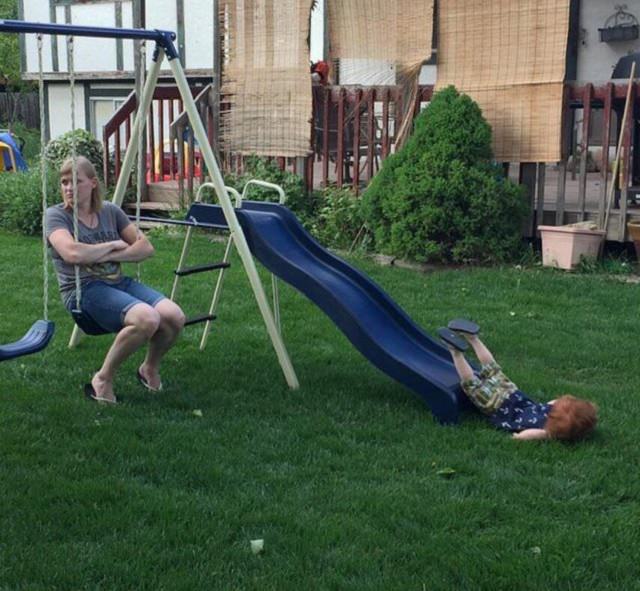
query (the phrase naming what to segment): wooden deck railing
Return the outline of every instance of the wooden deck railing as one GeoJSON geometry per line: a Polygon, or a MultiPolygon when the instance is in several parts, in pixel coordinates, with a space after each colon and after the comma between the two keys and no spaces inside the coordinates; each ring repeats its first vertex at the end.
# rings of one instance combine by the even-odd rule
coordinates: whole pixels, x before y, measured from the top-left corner
{"type": "MultiPolygon", "coordinates": [[[[523,234],[534,237],[537,225],[544,223],[561,224],[575,221],[604,219],[607,193],[611,182],[617,182],[608,239],[626,241],[626,221],[640,218],[640,209],[634,209],[635,194],[640,192],[640,150],[633,149],[640,140],[638,121],[640,114],[640,84],[636,84],[632,93],[634,116],[627,119],[627,131],[622,153],[619,178],[611,179],[610,169],[619,134],[627,87],[626,81],[600,85],[568,83],[565,88],[563,112],[564,157],[559,162],[504,164],[507,173],[528,188],[531,214],[523,234]],[[597,172],[590,171],[591,155],[599,149],[601,156],[596,160],[597,172]]],[[[312,154],[305,159],[277,158],[279,166],[304,175],[309,189],[327,185],[350,186],[357,191],[363,188],[377,172],[385,158],[395,151],[396,114],[403,111],[401,91],[396,87],[371,87],[367,88],[314,86],[311,137],[312,154]]],[[[155,93],[147,134],[147,181],[176,180],[192,193],[194,180],[203,179],[206,172],[199,162],[197,148],[188,129],[176,87],[159,87],[155,93]]],[[[135,97],[131,95],[104,128],[104,144],[112,164],[105,158],[105,177],[108,183],[119,174],[123,152],[130,139],[135,97]]],[[[211,142],[214,142],[212,103],[209,89],[200,87],[192,90],[211,142]]],[[[242,172],[244,157],[222,152],[221,161],[224,171],[242,172]]],[[[421,86],[412,107],[415,116],[432,97],[433,86],[421,86]]]]}
{"type": "MultiPolygon", "coordinates": [[[[357,191],[363,182],[368,182],[379,168],[382,160],[395,150],[396,113],[402,110],[401,92],[398,87],[376,87],[364,89],[314,86],[313,93],[312,155],[308,156],[302,166],[295,158],[275,158],[280,168],[304,173],[309,190],[314,187],[315,162],[321,162],[320,183],[325,186],[331,182],[340,186],[351,184],[357,191]]],[[[176,87],[158,87],[155,92],[147,127],[147,183],[173,179],[186,184],[191,193],[194,179],[204,179],[205,169],[199,166],[198,155],[176,87]],[[177,141],[182,136],[184,144],[177,141]]],[[[130,141],[132,124],[137,103],[133,92],[103,128],[103,142],[105,149],[104,171],[106,183],[110,184],[119,176],[124,152],[130,141]]],[[[214,142],[211,87],[192,89],[202,119],[208,131],[210,141],[214,142]]],[[[245,158],[229,153],[222,153],[221,160],[225,171],[242,172],[245,158]]],[[[430,101],[433,87],[425,86],[420,89],[414,108],[415,115],[420,111],[420,105],[430,101]]],[[[221,108],[227,107],[223,101],[221,108]]]]}
{"type": "MultiPolygon", "coordinates": [[[[176,116],[184,110],[177,87],[160,86],[155,89],[146,128],[147,182],[152,182],[170,178],[175,179],[178,175],[175,139],[169,139],[168,132],[176,116]]],[[[110,185],[119,177],[124,153],[130,141],[133,121],[137,105],[136,94],[132,92],[105,125],[103,131],[104,162],[103,163],[105,184],[110,185]]],[[[195,97],[200,90],[201,86],[190,89],[195,97]]]]}

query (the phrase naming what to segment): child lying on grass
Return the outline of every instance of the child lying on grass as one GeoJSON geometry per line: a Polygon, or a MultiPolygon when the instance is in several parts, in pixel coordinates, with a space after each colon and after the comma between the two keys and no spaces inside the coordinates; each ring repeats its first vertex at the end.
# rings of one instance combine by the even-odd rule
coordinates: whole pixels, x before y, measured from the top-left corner
{"type": "Polygon", "coordinates": [[[478,336],[479,328],[477,324],[462,318],[450,322],[447,328],[438,329],[439,335],[450,351],[461,382],[461,387],[471,401],[490,421],[496,428],[512,432],[515,439],[557,439],[572,441],[584,438],[594,430],[597,422],[597,407],[591,402],[568,395],[563,396],[548,403],[537,403],[528,398],[502,371],[491,353],[478,336]],[[471,346],[481,364],[481,371],[477,375],[463,354],[468,348],[467,341],[471,346]]]}

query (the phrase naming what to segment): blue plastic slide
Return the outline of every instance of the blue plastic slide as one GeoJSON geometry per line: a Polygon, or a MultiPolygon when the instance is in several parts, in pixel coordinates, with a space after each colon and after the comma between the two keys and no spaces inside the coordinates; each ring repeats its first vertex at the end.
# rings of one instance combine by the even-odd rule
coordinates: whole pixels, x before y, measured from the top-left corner
{"type": "MultiPolygon", "coordinates": [[[[324,248],[303,228],[295,216],[284,206],[263,202],[245,201],[237,214],[252,253],[267,269],[300,291],[324,311],[351,342],[369,361],[388,375],[416,392],[430,408],[434,416],[443,423],[457,423],[459,412],[466,399],[459,386],[459,380],[447,349],[420,329],[396,303],[371,279],[324,248]]],[[[200,222],[220,224],[223,219],[219,206],[194,204],[188,215],[200,222]]]]}

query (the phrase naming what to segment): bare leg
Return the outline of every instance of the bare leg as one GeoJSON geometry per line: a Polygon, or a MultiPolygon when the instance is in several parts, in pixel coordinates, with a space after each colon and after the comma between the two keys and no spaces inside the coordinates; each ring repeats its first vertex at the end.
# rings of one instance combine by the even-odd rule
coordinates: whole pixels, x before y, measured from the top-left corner
{"type": "Polygon", "coordinates": [[[493,355],[480,339],[477,335],[463,334],[473,349],[478,359],[482,365],[487,365],[487,364],[495,362],[493,355]]]}
{"type": "Polygon", "coordinates": [[[147,354],[144,361],[139,370],[151,388],[156,389],[160,388],[161,384],[161,380],[159,371],[162,358],[173,345],[184,327],[185,317],[181,309],[175,303],[168,299],[163,299],[154,308],[159,315],[160,321],[158,328],[150,340],[147,354]]]}
{"type": "Polygon", "coordinates": [[[102,398],[115,401],[115,397],[113,389],[113,382],[116,371],[124,361],[147,342],[157,332],[160,322],[160,316],[154,309],[146,304],[141,303],[135,305],[127,311],[124,321],[125,326],[117,335],[106,356],[100,370],[93,376],[91,383],[97,395],[102,398]]]}
{"type": "Polygon", "coordinates": [[[452,347],[448,346],[450,352],[457,372],[459,376],[461,381],[465,381],[473,379],[474,375],[473,369],[467,360],[462,352],[452,347]]]}

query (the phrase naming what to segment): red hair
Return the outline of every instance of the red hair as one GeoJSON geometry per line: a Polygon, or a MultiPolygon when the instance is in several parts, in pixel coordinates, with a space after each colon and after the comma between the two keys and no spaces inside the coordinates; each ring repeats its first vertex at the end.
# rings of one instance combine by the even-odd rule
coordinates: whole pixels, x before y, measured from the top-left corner
{"type": "Polygon", "coordinates": [[[549,413],[545,427],[550,438],[570,441],[574,441],[585,437],[593,431],[597,423],[597,407],[591,402],[568,395],[564,395],[556,400],[553,404],[549,413]]]}

